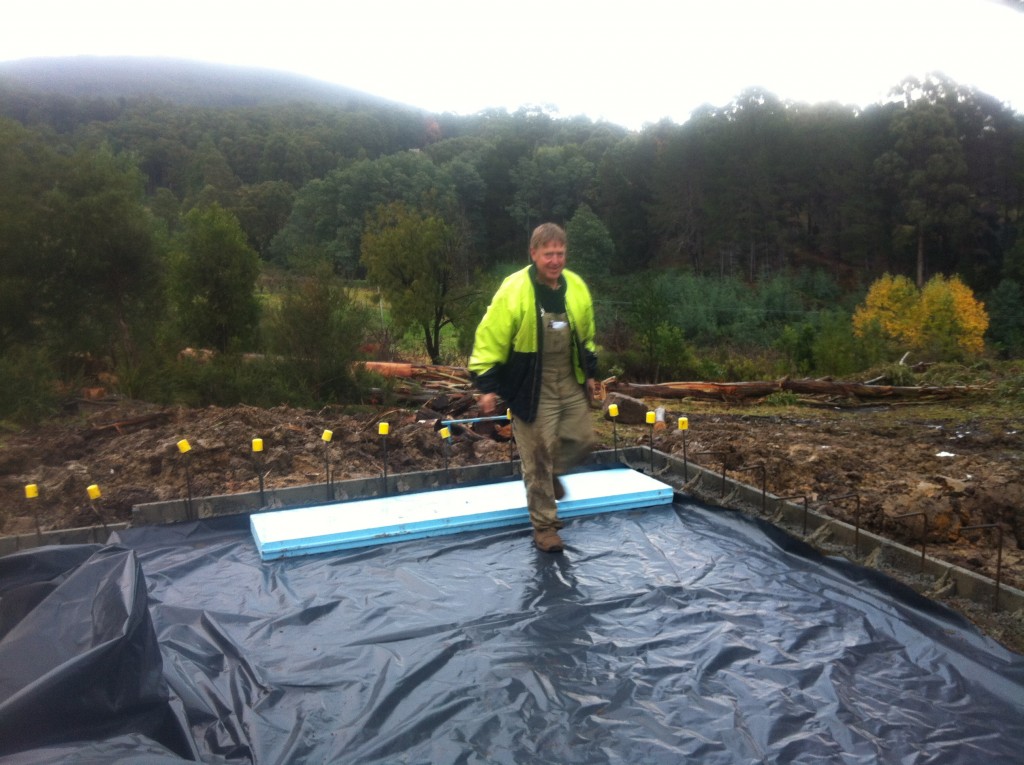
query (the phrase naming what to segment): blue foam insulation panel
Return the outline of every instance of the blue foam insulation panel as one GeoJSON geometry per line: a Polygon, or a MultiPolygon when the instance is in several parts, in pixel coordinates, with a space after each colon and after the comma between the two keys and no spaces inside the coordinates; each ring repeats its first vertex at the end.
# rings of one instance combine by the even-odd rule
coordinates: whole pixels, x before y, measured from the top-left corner
{"type": "MultiPolygon", "coordinates": [[[[328,552],[426,537],[529,523],[525,488],[522,480],[499,483],[461,487],[288,509],[252,514],[250,524],[253,538],[262,560],[328,552]]],[[[656,479],[625,467],[568,474],[561,478],[567,494],[558,504],[559,518],[568,519],[587,515],[672,504],[673,488],[656,479]]]]}

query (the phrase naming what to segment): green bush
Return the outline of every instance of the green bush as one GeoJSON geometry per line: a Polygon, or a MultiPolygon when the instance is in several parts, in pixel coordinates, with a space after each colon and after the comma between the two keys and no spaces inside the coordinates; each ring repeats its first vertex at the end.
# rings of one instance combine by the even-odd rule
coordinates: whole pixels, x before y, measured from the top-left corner
{"type": "Polygon", "coordinates": [[[59,411],[61,396],[56,382],[58,377],[54,364],[45,352],[37,348],[12,347],[6,350],[0,358],[0,379],[3,383],[0,387],[0,419],[23,425],[35,424],[59,411]]]}
{"type": "Polygon", "coordinates": [[[822,312],[819,318],[818,329],[810,349],[813,361],[812,370],[815,374],[845,377],[853,374],[879,359],[871,357],[881,354],[878,349],[854,336],[849,314],[840,310],[822,312]]]}
{"type": "Polygon", "coordinates": [[[911,369],[901,364],[890,364],[883,369],[882,373],[886,382],[890,385],[898,385],[904,387],[911,387],[918,384],[918,379],[911,369]]]}
{"type": "Polygon", "coordinates": [[[778,391],[769,395],[764,399],[764,403],[769,406],[780,407],[790,407],[800,405],[800,400],[798,395],[790,391],[778,391]]]}
{"type": "Polygon", "coordinates": [[[791,369],[796,373],[803,375],[809,374],[815,368],[815,356],[814,352],[815,344],[819,331],[817,327],[811,322],[803,322],[799,324],[785,326],[776,342],[776,347],[785,354],[790,364],[791,369]]]}
{"type": "Polygon", "coordinates": [[[281,296],[280,303],[268,325],[267,332],[272,359],[268,364],[268,372],[276,375],[282,388],[303,400],[317,404],[350,402],[359,398],[358,388],[353,373],[353,364],[359,357],[368,321],[368,310],[328,272],[320,271],[307,278],[296,279],[288,284],[281,296]]]}
{"type": "Polygon", "coordinates": [[[1024,404],[1024,363],[1020,362],[1011,365],[1004,371],[1003,376],[997,387],[997,394],[1002,398],[1024,404]]]}
{"type": "Polygon", "coordinates": [[[188,407],[219,406],[231,406],[242,403],[260,407],[269,407],[286,403],[298,406],[307,406],[315,404],[304,392],[289,385],[288,377],[282,373],[279,363],[269,359],[235,354],[222,354],[209,359],[184,358],[172,363],[164,378],[163,400],[188,407]]]}

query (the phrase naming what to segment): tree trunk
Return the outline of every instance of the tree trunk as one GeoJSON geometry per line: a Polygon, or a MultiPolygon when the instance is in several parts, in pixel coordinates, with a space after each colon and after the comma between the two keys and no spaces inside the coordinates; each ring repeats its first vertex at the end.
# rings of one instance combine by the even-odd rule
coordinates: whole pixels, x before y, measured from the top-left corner
{"type": "Polygon", "coordinates": [[[924,227],[920,225],[918,227],[917,254],[916,267],[916,281],[918,289],[923,288],[924,284],[924,227]]]}
{"type": "Polygon", "coordinates": [[[439,329],[435,329],[432,333],[430,326],[425,322],[421,325],[424,333],[425,346],[428,354],[431,360],[431,364],[436,365],[440,364],[439,341],[439,329]]]}

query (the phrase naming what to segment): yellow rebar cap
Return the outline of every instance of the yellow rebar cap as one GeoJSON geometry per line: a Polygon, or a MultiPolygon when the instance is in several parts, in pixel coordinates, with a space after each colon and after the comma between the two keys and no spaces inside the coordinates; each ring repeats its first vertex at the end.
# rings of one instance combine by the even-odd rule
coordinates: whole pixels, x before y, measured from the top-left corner
{"type": "Polygon", "coordinates": [[[93,484],[87,487],[87,492],[90,499],[93,500],[100,499],[101,493],[99,486],[95,484],[93,484]]]}
{"type": "Polygon", "coordinates": [[[184,454],[190,451],[191,447],[189,443],[185,438],[176,443],[180,453],[184,454]]]}
{"type": "Polygon", "coordinates": [[[264,448],[263,439],[261,438],[252,438],[252,452],[262,452],[264,448]]]}
{"type": "Polygon", "coordinates": [[[680,416],[678,420],[678,430],[688,430],[688,418],[684,416],[680,416]]]}
{"type": "Polygon", "coordinates": [[[649,425],[655,423],[656,419],[656,413],[653,411],[648,411],[646,414],[646,421],[649,425]]]}
{"type": "Polygon", "coordinates": [[[608,414],[613,418],[618,417],[619,413],[619,409],[617,404],[610,404],[608,408],[608,414]]]}
{"type": "Polygon", "coordinates": [[[384,436],[388,435],[389,431],[389,423],[385,422],[380,422],[378,429],[379,434],[384,436]]]}
{"type": "Polygon", "coordinates": [[[25,485],[25,497],[28,499],[33,499],[37,498],[39,494],[38,485],[33,483],[25,485]]]}
{"type": "Polygon", "coordinates": [[[329,429],[325,429],[321,437],[324,442],[330,442],[333,437],[333,432],[329,429]]]}

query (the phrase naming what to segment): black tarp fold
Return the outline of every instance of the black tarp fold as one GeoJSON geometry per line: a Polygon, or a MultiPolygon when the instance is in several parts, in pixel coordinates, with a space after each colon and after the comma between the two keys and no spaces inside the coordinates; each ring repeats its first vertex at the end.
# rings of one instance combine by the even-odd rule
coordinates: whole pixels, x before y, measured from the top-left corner
{"type": "Polygon", "coordinates": [[[180,754],[191,755],[190,737],[172,710],[168,689],[163,677],[162,660],[148,609],[145,581],[134,551],[112,546],[80,545],[44,548],[0,557],[0,755],[40,746],[134,734],[161,743],[180,754]]]}

